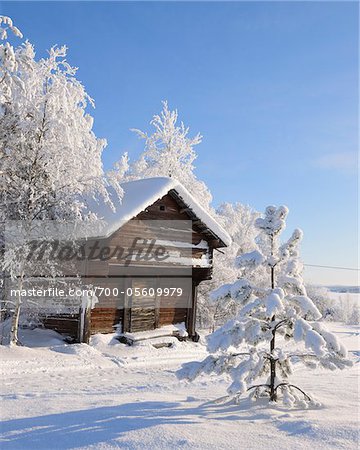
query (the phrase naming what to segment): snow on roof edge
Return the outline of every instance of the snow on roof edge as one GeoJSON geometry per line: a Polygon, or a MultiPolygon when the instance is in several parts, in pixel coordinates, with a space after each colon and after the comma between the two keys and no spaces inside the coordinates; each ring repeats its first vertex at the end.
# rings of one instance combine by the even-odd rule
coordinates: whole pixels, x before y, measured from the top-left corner
{"type": "Polygon", "coordinates": [[[126,182],[121,184],[124,191],[124,196],[120,205],[116,206],[116,211],[112,211],[108,205],[104,204],[99,204],[93,205],[93,210],[105,223],[105,225],[96,237],[107,237],[120,228],[127,222],[168,193],[169,191],[174,190],[184,202],[205,225],[227,246],[232,242],[231,237],[218,223],[196,200],[187,190],[182,184],[175,179],[168,177],[154,177],[126,182]]]}
{"type": "Polygon", "coordinates": [[[199,219],[219,238],[223,241],[226,246],[228,246],[231,244],[232,240],[230,236],[212,216],[205,210],[187,190],[183,185],[177,182],[176,187],[173,188],[180,196],[186,205],[188,205],[199,219]]]}

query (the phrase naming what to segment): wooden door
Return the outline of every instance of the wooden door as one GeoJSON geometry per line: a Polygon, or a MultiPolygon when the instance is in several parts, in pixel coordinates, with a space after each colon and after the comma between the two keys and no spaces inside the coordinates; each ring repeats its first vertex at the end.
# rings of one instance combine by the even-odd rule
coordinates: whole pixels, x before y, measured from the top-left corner
{"type": "Polygon", "coordinates": [[[130,315],[130,332],[135,332],[155,329],[157,326],[157,310],[156,287],[156,280],[149,278],[136,278],[131,281],[132,293],[130,315]]]}

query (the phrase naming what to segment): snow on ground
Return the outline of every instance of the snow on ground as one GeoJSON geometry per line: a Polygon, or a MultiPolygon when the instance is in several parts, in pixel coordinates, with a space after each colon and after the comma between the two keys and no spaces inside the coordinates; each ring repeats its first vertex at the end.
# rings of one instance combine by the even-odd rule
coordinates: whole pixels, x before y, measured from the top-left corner
{"type": "MultiPolygon", "coordinates": [[[[246,399],[239,405],[213,402],[215,399],[226,395],[227,382],[223,379],[205,376],[190,383],[178,381],[174,372],[185,362],[203,358],[207,352],[201,343],[178,342],[175,337],[166,339],[174,342],[173,348],[155,349],[146,341],[131,347],[116,342],[110,334],[93,336],[91,346],[83,344],[68,345],[63,343],[55,332],[44,330],[24,331],[22,338],[29,347],[11,348],[0,346],[1,369],[1,449],[142,449],[333,449],[357,449],[358,402],[358,364],[343,371],[329,372],[322,370],[311,371],[298,367],[293,379],[324,403],[323,407],[311,410],[287,409],[281,406],[272,407],[265,403],[251,403],[246,399]]],[[[359,327],[332,323],[327,325],[335,332],[350,351],[355,361],[360,359],[359,327]]]]}

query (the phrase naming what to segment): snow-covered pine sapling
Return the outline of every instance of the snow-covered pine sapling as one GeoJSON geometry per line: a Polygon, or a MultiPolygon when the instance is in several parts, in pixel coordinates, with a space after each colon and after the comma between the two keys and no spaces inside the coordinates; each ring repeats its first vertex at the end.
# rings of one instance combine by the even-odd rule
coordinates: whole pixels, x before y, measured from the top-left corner
{"type": "Polygon", "coordinates": [[[288,209],[283,206],[278,207],[270,206],[266,208],[264,216],[256,219],[255,224],[260,233],[259,237],[263,240],[262,251],[257,250],[238,256],[235,263],[239,267],[256,268],[262,265],[266,267],[269,280],[268,289],[260,288],[253,283],[243,278],[239,279],[234,283],[224,285],[212,292],[213,300],[232,298],[241,305],[239,314],[208,337],[207,347],[210,354],[204,361],[185,363],[178,373],[178,378],[192,380],[202,373],[229,374],[232,382],[228,389],[229,394],[238,402],[241,395],[248,391],[252,399],[265,396],[275,403],[281,397],[284,404],[291,406],[296,403],[304,406],[317,403],[311,395],[289,381],[294,363],[304,363],[308,368],[342,369],[353,364],[347,358],[347,352],[343,345],[319,321],[321,314],[307,294],[302,278],[302,264],[299,258],[299,247],[302,237],[301,230],[296,229],[288,241],[281,245],[279,237],[285,226],[288,209]]]}

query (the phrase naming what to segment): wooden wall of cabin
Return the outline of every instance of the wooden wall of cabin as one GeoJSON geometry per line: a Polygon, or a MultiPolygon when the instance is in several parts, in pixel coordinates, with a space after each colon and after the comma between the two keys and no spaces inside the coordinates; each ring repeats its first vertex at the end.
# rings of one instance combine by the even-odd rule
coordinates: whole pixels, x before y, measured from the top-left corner
{"type": "Polygon", "coordinates": [[[126,304],[125,315],[128,315],[124,330],[132,332],[149,330],[167,325],[185,322],[186,324],[189,305],[191,304],[192,282],[192,278],[180,277],[179,278],[173,277],[168,278],[160,277],[153,277],[149,278],[141,278],[131,280],[131,287],[143,288],[148,290],[152,288],[156,292],[152,295],[130,298],[131,304],[126,304]],[[171,291],[172,288],[181,289],[181,294],[171,295],[167,295],[166,290],[171,291]]]}
{"type": "Polygon", "coordinates": [[[55,331],[71,339],[75,342],[80,342],[81,340],[79,335],[80,325],[80,313],[75,313],[71,314],[64,314],[44,315],[44,317],[39,317],[44,327],[55,331]]]}
{"type": "Polygon", "coordinates": [[[98,303],[96,303],[90,314],[90,334],[103,333],[112,333],[118,330],[122,331],[124,304],[124,294],[121,293],[126,289],[125,278],[101,277],[87,277],[84,281],[85,283],[93,288],[97,288],[98,303]]]}
{"type": "MultiPolygon", "coordinates": [[[[171,249],[176,247],[176,252],[178,255],[168,260],[157,262],[157,266],[162,267],[175,267],[184,263],[183,258],[199,259],[199,267],[204,264],[204,257],[210,266],[212,263],[212,247],[211,243],[202,247],[201,242],[207,243],[211,238],[204,235],[196,226],[185,228],[178,225],[186,222],[191,223],[188,215],[168,193],[133,219],[123,225],[120,229],[116,231],[108,238],[101,240],[101,246],[110,248],[110,254],[117,253],[114,257],[102,261],[97,259],[86,262],[86,272],[87,276],[116,276],[121,270],[118,259],[119,253],[117,249],[125,248],[130,248],[136,238],[145,239],[151,239],[155,237],[158,240],[164,242],[174,241],[174,246],[168,245],[169,252],[171,253],[171,249]],[[146,222],[151,221],[171,220],[174,221],[171,225],[171,234],[168,229],[158,227],[155,222],[146,222]],[[183,247],[175,245],[177,243],[183,243],[183,247]],[[192,244],[192,247],[188,247],[187,244],[192,244]]],[[[138,261],[135,265],[149,266],[153,265],[155,261],[138,261]]],[[[90,248],[94,245],[94,241],[91,240],[86,243],[87,255],[90,248]]],[[[154,250],[165,245],[161,243],[154,246],[154,250]]],[[[143,247],[143,243],[138,241],[137,248],[143,247]]]]}
{"type": "Polygon", "coordinates": [[[189,308],[192,304],[192,278],[160,277],[145,277],[124,278],[113,277],[105,278],[88,278],[87,283],[103,288],[109,288],[111,293],[114,287],[118,289],[119,296],[100,296],[99,301],[91,311],[90,322],[90,333],[111,333],[116,330],[132,332],[149,330],[163,326],[183,322],[187,323],[189,308]],[[129,298],[125,295],[127,288],[135,289],[154,288],[155,294],[129,298]],[[171,296],[164,294],[164,289],[174,287],[183,289],[181,295],[171,296]],[[161,288],[162,292],[158,293],[157,288],[161,288]]]}

